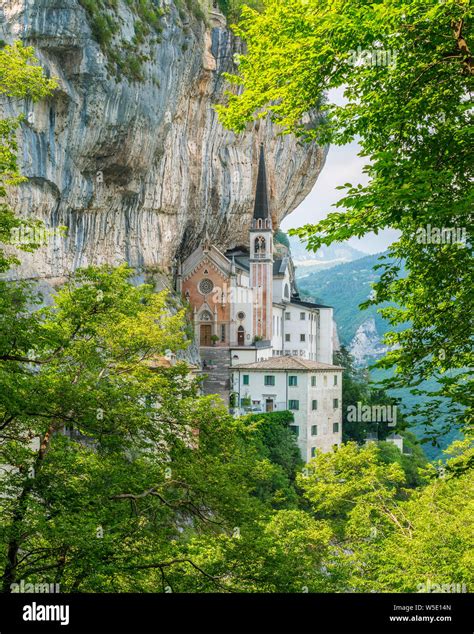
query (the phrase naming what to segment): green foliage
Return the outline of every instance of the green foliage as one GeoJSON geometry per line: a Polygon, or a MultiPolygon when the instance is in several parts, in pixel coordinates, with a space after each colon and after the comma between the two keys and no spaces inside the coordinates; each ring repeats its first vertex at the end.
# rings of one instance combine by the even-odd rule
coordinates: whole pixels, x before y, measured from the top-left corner
{"type": "Polygon", "coordinates": [[[184,349],[188,343],[183,335],[184,310],[172,313],[166,293],[155,294],[149,285],[134,287],[127,282],[132,270],[106,268],[81,270],[56,295],[52,306],[34,308],[35,295],[26,284],[4,283],[0,295],[0,461],[11,466],[0,475],[0,563],[5,591],[20,577],[32,583],[60,582],[62,591],[172,592],[319,592],[413,587],[421,578],[470,581],[467,539],[455,539],[469,516],[459,499],[462,484],[464,504],[472,499],[472,489],[466,488],[464,470],[473,453],[466,445],[456,445],[449,485],[440,483],[433,469],[409,492],[407,471],[383,444],[358,448],[354,442],[341,446],[335,453],[319,454],[304,470],[289,426],[294,416],[289,412],[252,415],[235,421],[213,397],[202,397],[183,363],[170,368],[158,362],[166,351],[184,349]],[[441,554],[432,551],[442,540],[436,531],[446,525],[448,508],[451,519],[448,544],[441,554]],[[435,494],[438,507],[433,528],[426,527],[435,494]],[[411,552],[409,574],[402,563],[411,552]],[[446,505],[438,488],[446,493],[446,505]]]}
{"type": "Polygon", "coordinates": [[[403,471],[398,464],[392,462],[388,463],[381,459],[379,447],[374,443],[359,448],[356,443],[349,442],[343,445],[336,451],[332,453],[321,454],[309,464],[307,472],[299,475],[298,481],[318,518],[331,520],[341,529],[352,531],[352,520],[360,520],[359,511],[363,511],[368,520],[378,509],[381,503],[391,505],[400,494],[405,481],[403,471]]]}
{"type": "MultiPolygon", "coordinates": [[[[312,273],[299,281],[298,285],[302,296],[318,303],[334,306],[334,315],[340,339],[344,345],[350,344],[358,327],[369,318],[374,319],[378,335],[383,335],[390,330],[390,323],[379,314],[381,306],[371,305],[361,310],[361,305],[371,293],[372,285],[379,280],[380,274],[372,268],[377,265],[380,255],[371,255],[355,261],[342,264],[327,270],[312,273]]],[[[420,438],[426,437],[426,430],[422,424],[427,417],[416,415],[426,398],[426,392],[436,392],[440,386],[434,377],[421,383],[421,394],[405,385],[399,385],[394,389],[388,389],[381,392],[396,398],[401,405],[407,421],[420,438]]],[[[431,458],[439,457],[443,449],[450,445],[459,434],[459,425],[451,424],[448,430],[446,414],[447,408],[440,407],[437,412],[431,434],[433,442],[425,445],[426,455],[431,458]]],[[[394,374],[395,368],[386,369],[370,367],[370,381],[374,384],[389,383],[394,374]]],[[[357,398],[349,396],[355,388],[346,371],[343,377],[344,385],[343,398],[348,404],[357,403],[357,398]]],[[[357,434],[358,429],[346,418],[343,427],[344,439],[361,441],[362,436],[357,434]]],[[[357,371],[357,382],[367,382],[363,370],[357,371]]],[[[337,363],[346,366],[346,360],[340,359],[337,363]]],[[[376,360],[367,359],[366,364],[376,360]]],[[[397,326],[396,330],[401,330],[403,326],[397,326]]]]}
{"type": "Polygon", "coordinates": [[[333,306],[334,310],[334,318],[336,322],[340,339],[343,345],[348,345],[354,337],[359,326],[368,319],[373,318],[378,332],[382,337],[389,329],[389,323],[381,316],[377,306],[369,306],[364,310],[360,309],[361,304],[365,302],[371,293],[373,284],[379,280],[380,276],[373,268],[378,263],[380,254],[365,257],[354,261],[341,264],[329,269],[311,273],[298,281],[298,286],[302,296],[321,303],[333,306]]]}
{"type": "MultiPolygon", "coordinates": [[[[379,265],[381,275],[369,304],[382,306],[381,315],[390,322],[391,332],[385,338],[391,349],[380,365],[397,369],[390,381],[391,387],[419,386],[421,382],[433,376],[439,388],[427,393],[425,404],[418,412],[428,427],[435,425],[445,398],[450,402],[449,426],[461,423],[466,429],[472,422],[472,374],[466,369],[473,365],[472,327],[473,245],[471,232],[473,199],[472,110],[467,97],[473,90],[474,68],[467,35],[473,19],[473,6],[466,0],[386,0],[369,6],[360,0],[333,2],[326,0],[266,0],[263,14],[245,8],[236,32],[246,40],[249,54],[240,57],[239,74],[227,79],[244,90],[229,92],[229,107],[217,106],[222,123],[241,132],[250,119],[270,116],[285,133],[294,133],[302,139],[343,145],[358,137],[367,165],[368,185],[340,184],[345,194],[324,220],[296,231],[313,249],[386,228],[398,229],[400,236],[379,265]],[[420,232],[428,227],[465,229],[466,243],[433,244],[419,239],[420,232]],[[325,94],[332,89],[343,89],[346,102],[340,106],[329,102],[325,94]],[[356,60],[357,48],[373,52],[375,57],[356,60]],[[379,63],[381,54],[391,53],[391,62],[379,63]],[[402,275],[402,261],[407,273],[402,275]]],[[[433,437],[441,431],[433,429],[433,437]]]]}
{"type": "Polygon", "coordinates": [[[413,433],[402,431],[404,453],[402,454],[396,445],[391,442],[378,442],[381,459],[388,464],[395,462],[401,466],[404,472],[407,485],[412,488],[422,485],[424,481],[422,471],[427,465],[427,459],[423,450],[413,433]]]}
{"type": "Polygon", "coordinates": [[[474,500],[472,473],[456,478],[435,478],[428,486],[414,491],[407,501],[398,505],[384,532],[377,533],[370,544],[359,544],[358,558],[364,567],[365,574],[353,579],[360,591],[374,590],[380,592],[392,591],[401,592],[430,592],[429,584],[449,585],[458,584],[456,591],[469,591],[474,581],[472,545],[474,500]]]}
{"type": "Polygon", "coordinates": [[[275,508],[298,506],[297,494],[294,486],[297,472],[304,466],[293,434],[289,426],[294,420],[293,414],[288,411],[261,414],[254,414],[246,416],[243,420],[244,424],[252,431],[254,442],[261,460],[268,461],[272,466],[272,479],[265,483],[265,487],[258,492],[259,497],[272,503],[275,508]]]}
{"type": "Polygon", "coordinates": [[[343,418],[342,425],[344,442],[352,440],[361,443],[365,441],[368,434],[374,434],[381,440],[385,440],[389,434],[405,428],[406,424],[402,413],[399,408],[399,402],[394,398],[388,395],[385,390],[379,388],[370,383],[370,373],[364,368],[355,368],[352,356],[343,345],[340,351],[334,354],[334,363],[344,368],[342,379],[342,404],[343,418]],[[359,403],[363,406],[367,405],[371,406],[382,405],[397,406],[397,427],[390,427],[387,422],[375,422],[353,421],[348,416],[350,406],[356,407],[359,403]]]}
{"type": "MultiPolygon", "coordinates": [[[[184,309],[165,292],[156,294],[152,285],[133,286],[129,281],[134,271],[124,266],[83,269],[75,273],[46,306],[30,283],[0,281],[0,464],[9,466],[0,470],[0,567],[4,592],[19,578],[29,583],[60,583],[62,592],[283,592],[416,591],[425,583],[473,585],[472,539],[474,510],[474,489],[471,474],[474,450],[469,440],[454,443],[447,464],[425,466],[412,437],[405,435],[414,452],[411,462],[384,442],[361,447],[349,442],[331,453],[317,455],[304,470],[289,425],[294,418],[289,411],[233,419],[217,399],[202,396],[185,363],[169,367],[162,359],[167,352],[183,352],[190,343],[184,309]]],[[[24,65],[34,61],[19,45],[6,53],[11,57],[25,75],[24,85],[14,88],[16,73],[9,75],[10,61],[0,56],[5,71],[0,84],[6,95],[42,97],[53,88],[39,70],[25,70],[24,65]]],[[[18,123],[5,127],[2,174],[4,187],[20,180],[12,131],[18,123]]],[[[10,211],[0,226],[8,239],[8,222],[18,222],[10,211]]],[[[348,358],[349,377],[355,382],[348,358]]]]}
{"type": "Polygon", "coordinates": [[[140,81],[144,80],[143,71],[143,62],[148,59],[147,55],[139,52],[139,48],[146,43],[151,44],[158,42],[162,29],[161,20],[165,12],[156,0],[125,0],[126,4],[135,16],[134,23],[134,35],[132,43],[119,39],[121,30],[120,21],[117,15],[118,0],[79,0],[81,5],[86,11],[93,35],[106,58],[109,71],[118,77],[122,75],[132,81],[140,81]]]}
{"type": "Polygon", "coordinates": [[[275,233],[274,235],[274,239],[275,243],[284,245],[285,246],[289,249],[290,247],[290,243],[287,234],[282,231],[282,230],[278,229],[275,233]]]}
{"type": "Polygon", "coordinates": [[[261,516],[264,507],[255,496],[273,468],[267,461],[259,460],[254,447],[244,445],[248,433],[209,397],[198,397],[198,384],[189,378],[186,364],[165,368],[158,361],[169,350],[177,351],[189,345],[183,334],[184,311],[170,312],[166,293],[156,294],[149,285],[134,287],[127,281],[133,272],[126,267],[114,268],[80,270],[56,295],[52,306],[31,310],[33,295],[24,284],[2,284],[0,359],[0,462],[13,468],[0,476],[2,527],[0,534],[0,562],[5,590],[17,577],[35,579],[51,569],[65,590],[111,591],[154,590],[162,584],[160,572],[167,567],[167,559],[186,558],[187,541],[191,536],[225,534],[261,516]],[[37,552],[43,553],[41,566],[35,566],[37,552]]]}
{"type": "MultiPolygon", "coordinates": [[[[17,42],[11,46],[6,44],[0,51],[0,93],[11,100],[28,98],[35,102],[51,94],[56,86],[56,80],[46,78],[43,69],[38,65],[33,49],[17,42]]],[[[24,119],[23,114],[18,116],[0,120],[0,244],[9,244],[11,240],[12,230],[21,226],[34,228],[37,224],[33,221],[20,222],[14,215],[5,201],[6,187],[19,184],[25,180],[20,173],[17,160],[18,147],[17,142],[17,132],[24,119]]],[[[5,271],[9,266],[18,262],[14,256],[8,255],[0,247],[0,272],[5,271]]],[[[32,243],[20,246],[24,250],[29,251],[36,246],[32,243]]]]}
{"type": "Polygon", "coordinates": [[[262,11],[264,6],[263,0],[218,0],[219,7],[224,14],[230,21],[238,22],[241,17],[242,11],[244,7],[249,7],[258,11],[262,11]]]}
{"type": "Polygon", "coordinates": [[[203,22],[207,22],[207,14],[205,10],[202,5],[201,0],[174,0],[175,5],[178,10],[179,15],[182,22],[187,22],[189,19],[189,15],[193,16],[198,20],[203,22]]]}
{"type": "MultiPolygon", "coordinates": [[[[300,476],[299,481],[312,508],[316,519],[327,522],[338,537],[338,545],[344,549],[344,555],[339,551],[339,582],[347,591],[406,592],[423,591],[421,584],[434,583],[447,584],[460,583],[469,588],[472,583],[472,510],[474,502],[474,488],[470,473],[454,478],[432,476],[430,483],[409,492],[404,488],[406,481],[400,465],[385,462],[381,447],[374,444],[361,448],[350,442],[334,453],[318,455],[310,464],[306,473],[300,476]]],[[[465,448],[459,454],[466,455],[465,448]]]]}
{"type": "Polygon", "coordinates": [[[297,471],[303,466],[299,450],[296,443],[294,434],[288,426],[294,422],[294,416],[292,412],[287,411],[259,414],[252,414],[245,417],[244,420],[246,424],[254,426],[257,431],[257,436],[262,442],[267,456],[272,462],[281,466],[284,470],[289,479],[294,479],[297,471]]]}
{"type": "Polygon", "coordinates": [[[408,486],[417,486],[422,484],[421,470],[427,463],[427,459],[423,450],[414,434],[406,430],[407,426],[404,414],[397,399],[389,396],[386,391],[375,386],[370,381],[370,375],[367,370],[354,367],[353,358],[343,346],[340,351],[335,354],[334,363],[344,367],[342,382],[342,407],[343,417],[342,426],[344,442],[354,441],[360,444],[364,444],[370,433],[378,440],[380,458],[387,463],[396,462],[403,468],[408,486]],[[373,422],[353,421],[348,419],[348,408],[352,406],[356,408],[359,403],[363,406],[389,405],[397,407],[397,422],[396,427],[390,427],[386,422],[373,422]],[[385,442],[389,435],[395,432],[403,437],[404,449],[406,453],[402,454],[396,445],[390,442],[385,442]]]}

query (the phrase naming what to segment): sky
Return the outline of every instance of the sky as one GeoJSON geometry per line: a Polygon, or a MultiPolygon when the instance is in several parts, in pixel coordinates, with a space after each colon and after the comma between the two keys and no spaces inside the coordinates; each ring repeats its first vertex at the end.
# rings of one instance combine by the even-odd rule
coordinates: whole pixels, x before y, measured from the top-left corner
{"type": "MultiPolygon", "coordinates": [[[[344,195],[344,190],[336,190],[337,186],[347,183],[354,185],[367,183],[367,176],[362,172],[366,160],[358,156],[360,148],[356,140],[354,142],[345,146],[331,146],[325,164],[313,189],[299,207],[283,220],[282,227],[284,231],[323,219],[331,211],[336,211],[330,207],[344,195]]],[[[382,252],[396,239],[398,234],[395,230],[387,230],[377,234],[368,234],[362,238],[352,238],[348,242],[352,247],[369,254],[382,252]]],[[[345,102],[341,89],[330,93],[328,97],[340,106],[345,102]]]]}

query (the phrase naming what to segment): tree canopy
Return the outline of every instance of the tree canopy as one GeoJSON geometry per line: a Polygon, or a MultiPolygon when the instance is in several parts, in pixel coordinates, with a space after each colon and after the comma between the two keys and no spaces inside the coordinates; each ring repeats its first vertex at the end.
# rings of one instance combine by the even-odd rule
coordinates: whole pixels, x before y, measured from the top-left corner
{"type": "MultiPolygon", "coordinates": [[[[416,590],[421,582],[472,584],[472,482],[466,472],[474,457],[469,441],[455,443],[446,466],[415,463],[409,472],[398,449],[380,443],[361,447],[351,441],[334,452],[319,455],[303,467],[290,429],[291,412],[234,419],[217,397],[202,397],[194,371],[185,362],[169,363],[170,356],[184,353],[190,342],[183,306],[166,291],[157,294],[149,284],[132,285],[133,270],[125,267],[91,267],[74,272],[53,294],[47,306],[33,283],[0,280],[0,571],[3,592],[11,592],[20,578],[27,583],[59,583],[62,592],[300,592],[416,590]]],[[[0,66],[23,69],[25,86],[7,90],[12,97],[42,97],[53,87],[39,70],[25,70],[33,56],[18,45],[4,51],[0,66]]],[[[13,134],[11,127],[0,172],[5,184],[20,179],[13,134]]],[[[10,226],[19,221],[5,206],[1,220],[2,240],[8,243],[10,226]]],[[[14,263],[2,253],[2,270],[14,263]]]]}
{"type": "Polygon", "coordinates": [[[381,276],[367,305],[390,303],[380,310],[394,328],[385,339],[391,348],[380,365],[397,369],[390,386],[410,385],[415,389],[426,378],[435,377],[440,387],[430,394],[418,413],[423,415],[430,435],[438,432],[429,428],[437,418],[442,396],[449,398],[451,414],[449,425],[469,426],[472,422],[473,382],[468,368],[473,365],[473,305],[472,210],[473,206],[472,117],[471,99],[474,77],[474,65],[469,38],[473,15],[472,5],[466,0],[383,0],[369,5],[361,0],[266,0],[263,13],[246,8],[235,32],[247,42],[248,52],[238,58],[238,74],[227,77],[236,90],[230,90],[228,105],[216,107],[223,123],[239,132],[251,119],[269,117],[278,123],[283,134],[294,133],[302,140],[343,145],[357,138],[367,163],[368,185],[341,183],[341,199],[323,221],[297,229],[296,233],[307,240],[309,249],[388,228],[398,229],[400,237],[380,260],[381,276]],[[344,92],[344,103],[338,106],[331,97],[335,89],[344,92]]]}
{"type": "MultiPolygon", "coordinates": [[[[56,80],[48,79],[34,56],[34,50],[30,47],[24,47],[19,41],[14,44],[5,46],[0,51],[0,94],[7,98],[13,108],[17,101],[29,98],[33,103],[49,95],[56,86],[56,80]]],[[[20,221],[12,212],[5,200],[7,186],[17,185],[25,180],[18,167],[17,155],[18,151],[17,132],[19,127],[26,118],[23,114],[0,119],[0,244],[8,245],[11,241],[12,230],[21,224],[25,225],[34,226],[38,224],[32,219],[20,221]]],[[[0,272],[4,271],[12,264],[19,261],[12,255],[5,253],[4,249],[0,248],[0,272]]],[[[29,250],[35,247],[33,240],[31,243],[20,245],[23,250],[29,250]]]]}

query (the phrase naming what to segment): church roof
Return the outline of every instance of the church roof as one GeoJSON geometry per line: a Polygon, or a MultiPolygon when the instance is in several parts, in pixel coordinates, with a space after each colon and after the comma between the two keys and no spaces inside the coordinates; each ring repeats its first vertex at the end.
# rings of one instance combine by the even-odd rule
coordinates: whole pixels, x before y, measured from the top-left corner
{"type": "Polygon", "coordinates": [[[290,303],[296,305],[301,306],[312,309],[325,308],[333,308],[330,306],[324,305],[311,302],[302,300],[297,296],[293,295],[291,298],[290,303]]]}
{"type": "Polygon", "coordinates": [[[329,370],[335,370],[339,371],[345,369],[342,367],[305,359],[294,356],[283,356],[279,357],[274,357],[258,362],[236,365],[232,369],[264,370],[301,370],[306,371],[329,370]]]}
{"type": "Polygon", "coordinates": [[[235,260],[236,264],[246,271],[250,271],[250,267],[249,258],[247,257],[237,257],[239,258],[235,258],[235,260]]]}
{"type": "Polygon", "coordinates": [[[256,219],[265,219],[269,218],[268,188],[267,186],[266,169],[263,145],[262,143],[260,150],[260,154],[258,175],[253,218],[256,219]]]}
{"type": "Polygon", "coordinates": [[[288,264],[288,259],[289,258],[285,257],[281,259],[274,260],[273,267],[273,274],[274,276],[279,275],[283,275],[286,271],[288,264]]]}

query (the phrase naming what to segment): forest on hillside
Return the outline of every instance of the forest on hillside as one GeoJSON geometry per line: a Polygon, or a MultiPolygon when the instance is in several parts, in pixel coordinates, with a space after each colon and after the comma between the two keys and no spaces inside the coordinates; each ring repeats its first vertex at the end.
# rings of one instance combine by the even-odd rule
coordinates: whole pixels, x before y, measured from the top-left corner
{"type": "Polygon", "coordinates": [[[298,286],[302,296],[317,302],[331,305],[334,309],[334,316],[338,330],[339,339],[343,345],[348,346],[355,335],[358,327],[369,318],[373,318],[379,335],[384,335],[389,329],[389,322],[382,317],[379,311],[379,306],[371,305],[365,310],[360,310],[359,306],[370,298],[372,291],[372,285],[381,277],[374,268],[379,261],[380,254],[375,254],[350,262],[338,265],[327,270],[311,273],[298,281],[298,286]]]}

